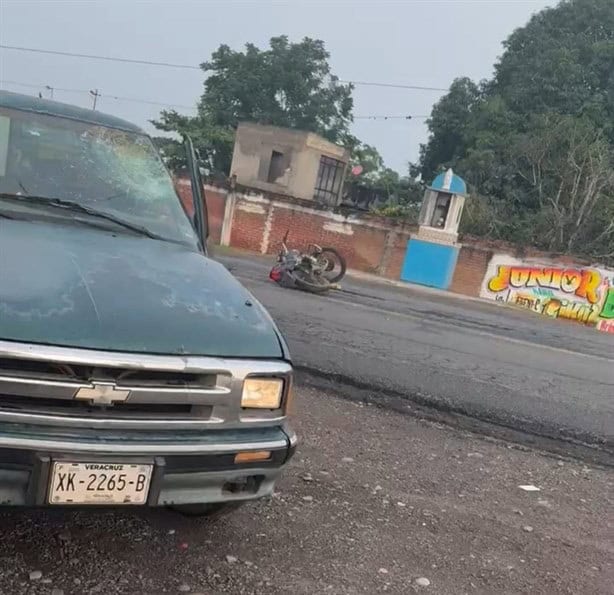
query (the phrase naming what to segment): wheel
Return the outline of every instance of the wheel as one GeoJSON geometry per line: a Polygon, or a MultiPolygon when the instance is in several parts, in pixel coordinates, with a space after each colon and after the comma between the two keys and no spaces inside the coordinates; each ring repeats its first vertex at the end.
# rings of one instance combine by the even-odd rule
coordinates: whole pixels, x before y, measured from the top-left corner
{"type": "Polygon", "coordinates": [[[322,276],[313,275],[300,269],[296,269],[289,274],[293,277],[296,287],[305,291],[317,294],[327,293],[330,289],[330,283],[328,279],[322,276]]]}
{"type": "Polygon", "coordinates": [[[324,275],[330,283],[337,283],[344,277],[347,267],[346,261],[336,249],[331,247],[324,247],[318,257],[318,261],[323,267],[324,271],[324,275]]]}
{"type": "Polygon", "coordinates": [[[176,505],[169,507],[173,510],[186,517],[205,517],[213,519],[221,517],[232,512],[240,507],[242,503],[232,502],[234,503],[199,503],[179,505],[176,505]]]}

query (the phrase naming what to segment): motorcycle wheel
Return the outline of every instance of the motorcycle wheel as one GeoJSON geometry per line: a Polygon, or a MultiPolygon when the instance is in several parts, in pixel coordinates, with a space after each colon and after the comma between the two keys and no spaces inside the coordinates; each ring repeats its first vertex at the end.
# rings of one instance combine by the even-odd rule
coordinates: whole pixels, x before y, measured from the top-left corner
{"type": "Polygon", "coordinates": [[[336,249],[331,247],[324,247],[318,257],[318,262],[323,264],[324,275],[330,283],[337,283],[344,277],[347,267],[346,261],[336,249]]]}
{"type": "Polygon", "coordinates": [[[327,292],[331,289],[331,285],[328,279],[322,276],[315,276],[296,268],[291,274],[294,280],[296,287],[305,291],[316,294],[322,294],[327,292]]]}

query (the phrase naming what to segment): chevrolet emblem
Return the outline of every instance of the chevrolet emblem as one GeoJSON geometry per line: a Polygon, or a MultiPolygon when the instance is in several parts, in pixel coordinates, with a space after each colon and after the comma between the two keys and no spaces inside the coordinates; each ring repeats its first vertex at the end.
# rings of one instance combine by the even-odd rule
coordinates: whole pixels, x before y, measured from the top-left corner
{"type": "Polygon", "coordinates": [[[86,400],[98,405],[108,405],[117,402],[125,402],[130,394],[130,390],[118,389],[114,383],[96,382],[92,382],[92,387],[81,387],[75,395],[74,399],[86,400]]]}

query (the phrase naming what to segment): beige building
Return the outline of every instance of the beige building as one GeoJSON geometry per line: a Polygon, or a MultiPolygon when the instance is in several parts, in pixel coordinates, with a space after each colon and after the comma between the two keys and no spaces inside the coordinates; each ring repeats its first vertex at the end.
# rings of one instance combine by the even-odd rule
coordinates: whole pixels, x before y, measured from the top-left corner
{"type": "Polygon", "coordinates": [[[334,206],[340,203],[342,187],[349,156],[349,150],[328,141],[315,133],[249,123],[240,123],[237,129],[230,175],[236,177],[236,182],[241,185],[334,206]]]}

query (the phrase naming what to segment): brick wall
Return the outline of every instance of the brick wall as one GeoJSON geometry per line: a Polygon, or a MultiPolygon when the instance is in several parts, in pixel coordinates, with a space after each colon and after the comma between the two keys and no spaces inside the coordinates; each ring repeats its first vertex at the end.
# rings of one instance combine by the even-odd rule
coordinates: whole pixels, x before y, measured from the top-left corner
{"type": "MultiPolygon", "coordinates": [[[[204,189],[209,222],[210,240],[214,243],[219,244],[221,235],[221,231],[223,223],[226,197],[227,193],[225,189],[206,185],[204,189]]],[[[175,187],[180,199],[189,215],[192,216],[194,211],[191,189],[191,182],[186,178],[180,178],[175,180],[175,187]]]]}
{"type": "Polygon", "coordinates": [[[230,240],[230,246],[262,253],[276,253],[285,234],[288,230],[288,246],[305,250],[309,244],[334,247],[340,251],[346,259],[349,268],[397,278],[410,232],[403,226],[377,217],[353,217],[305,206],[302,202],[282,199],[278,196],[272,197],[238,191],[235,195],[230,240]]]}
{"type": "Polygon", "coordinates": [[[222,226],[223,226],[225,208],[227,191],[213,187],[205,187],[205,192],[208,214],[210,236],[210,240],[216,244],[220,244],[222,226]]]}
{"type": "MultiPolygon", "coordinates": [[[[304,249],[311,243],[334,247],[340,251],[346,259],[349,268],[385,276],[392,279],[399,279],[401,269],[410,235],[408,228],[401,224],[377,217],[346,217],[328,211],[307,207],[304,201],[296,201],[277,195],[269,197],[261,194],[251,194],[245,189],[235,192],[235,203],[231,215],[230,246],[259,253],[276,253],[284,235],[289,229],[289,246],[304,249]]],[[[212,243],[220,243],[228,189],[206,185],[205,190],[212,243]]],[[[177,191],[188,213],[193,214],[193,207],[190,183],[185,177],[176,181],[177,191]]]]}
{"type": "Polygon", "coordinates": [[[463,245],[460,250],[450,289],[453,292],[471,296],[478,297],[480,293],[480,288],[490,260],[494,253],[489,249],[485,249],[471,245],[463,245]]]}
{"type": "Polygon", "coordinates": [[[255,252],[262,252],[262,247],[264,234],[267,217],[269,216],[268,205],[247,201],[237,198],[232,215],[232,223],[230,239],[230,246],[255,252]]]}
{"type": "Polygon", "coordinates": [[[276,252],[286,230],[290,230],[288,238],[288,244],[293,247],[306,248],[311,242],[324,247],[335,247],[345,258],[349,268],[370,272],[375,272],[381,260],[388,230],[371,227],[355,222],[331,219],[329,212],[313,213],[276,206],[273,212],[267,252],[276,252]]]}
{"type": "Polygon", "coordinates": [[[386,267],[379,273],[390,279],[399,280],[400,278],[401,271],[407,250],[407,245],[411,235],[407,232],[399,232],[393,236],[390,248],[389,258],[386,267]]]}
{"type": "Polygon", "coordinates": [[[520,259],[531,258],[542,258],[553,264],[574,267],[591,265],[593,263],[568,255],[560,255],[548,253],[529,247],[521,247],[502,241],[485,240],[480,238],[470,237],[463,237],[462,243],[450,291],[470,296],[479,297],[482,282],[486,274],[489,263],[494,255],[503,253],[520,259]]]}
{"type": "Polygon", "coordinates": [[[191,186],[190,182],[186,179],[181,178],[175,180],[175,188],[178,195],[185,209],[190,216],[192,216],[194,211],[193,204],[193,200],[191,192],[191,186]]]}
{"type": "MultiPolygon", "coordinates": [[[[417,228],[392,220],[371,216],[344,215],[320,209],[311,202],[280,195],[258,192],[242,187],[233,190],[208,185],[204,187],[208,210],[212,243],[220,243],[222,229],[225,223],[230,246],[262,254],[276,254],[284,234],[289,231],[288,244],[291,248],[306,249],[310,243],[334,247],[346,258],[349,268],[379,275],[395,280],[400,279],[410,237],[417,237],[417,228]],[[224,223],[225,215],[230,219],[224,223]]],[[[590,265],[572,257],[548,254],[529,248],[523,248],[498,241],[489,241],[478,238],[463,237],[449,291],[479,298],[482,284],[491,264],[503,254],[516,259],[539,258],[556,265],[574,267],[590,265]]],[[[188,212],[193,212],[190,184],[187,179],[178,179],[177,191],[188,212]]],[[[614,274],[608,271],[610,287],[614,287],[614,274]]],[[[613,325],[606,319],[603,330],[610,329],[613,325]]]]}
{"type": "Polygon", "coordinates": [[[348,238],[352,243],[352,248],[349,252],[348,257],[348,267],[375,274],[382,269],[381,265],[386,248],[387,238],[390,230],[380,228],[363,226],[355,226],[354,238],[348,238]]]}

